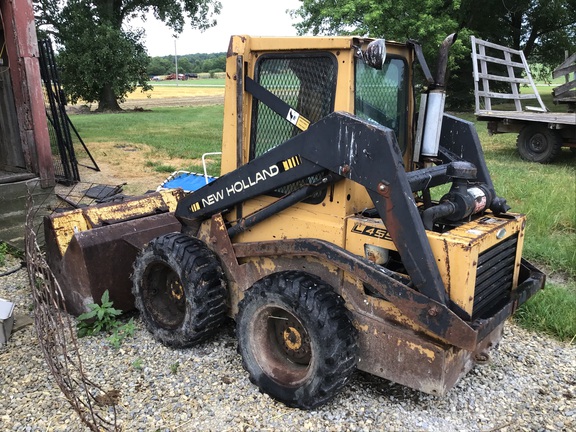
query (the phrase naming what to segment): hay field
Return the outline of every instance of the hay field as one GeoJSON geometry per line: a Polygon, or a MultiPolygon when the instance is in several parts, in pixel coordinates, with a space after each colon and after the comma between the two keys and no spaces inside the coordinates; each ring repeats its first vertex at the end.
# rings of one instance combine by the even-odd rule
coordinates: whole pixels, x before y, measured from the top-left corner
{"type": "Polygon", "coordinates": [[[213,96],[224,96],[224,86],[216,87],[205,85],[192,85],[183,83],[177,86],[175,85],[170,86],[164,85],[155,85],[153,90],[144,92],[140,89],[128,95],[127,100],[158,99],[173,98],[190,97],[213,96]]]}

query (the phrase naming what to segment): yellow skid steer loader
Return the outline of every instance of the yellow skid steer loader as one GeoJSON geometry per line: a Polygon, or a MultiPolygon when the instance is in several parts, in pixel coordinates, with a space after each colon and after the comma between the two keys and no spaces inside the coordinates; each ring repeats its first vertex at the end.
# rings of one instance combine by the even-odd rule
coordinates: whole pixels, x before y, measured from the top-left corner
{"type": "Polygon", "coordinates": [[[299,37],[287,38],[232,36],[227,54],[221,177],[190,193],[172,190],[137,197],[120,204],[101,205],[55,215],[45,220],[49,262],[64,289],[70,311],[80,313],[107,289],[115,305],[126,310],[137,308],[144,323],[160,342],[176,347],[191,346],[215,333],[227,315],[236,321],[239,350],[250,379],[265,392],[288,405],[308,410],[326,402],[345,385],[355,368],[431,394],[443,395],[499,342],[506,318],[544,285],[544,275],[521,257],[526,217],[510,212],[505,200],[497,195],[473,124],[444,113],[446,63],[452,35],[441,46],[436,77],[428,70],[418,42],[401,43],[358,37],[299,37]],[[413,70],[418,62],[426,79],[426,90],[416,106],[413,70]]]}

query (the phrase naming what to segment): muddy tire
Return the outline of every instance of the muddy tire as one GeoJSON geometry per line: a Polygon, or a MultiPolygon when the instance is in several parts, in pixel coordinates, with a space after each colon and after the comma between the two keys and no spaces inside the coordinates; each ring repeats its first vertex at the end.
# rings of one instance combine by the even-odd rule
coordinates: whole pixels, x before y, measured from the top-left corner
{"type": "Polygon", "coordinates": [[[327,402],[348,382],[357,364],[357,334],[343,300],[331,287],[314,276],[302,272],[290,271],[273,274],[259,281],[248,290],[239,305],[239,313],[237,317],[237,335],[244,368],[248,371],[251,382],[258,386],[261,391],[289,406],[304,409],[311,409],[327,402]]]}
{"type": "Polygon", "coordinates": [[[205,340],[217,330],[226,317],[226,284],[218,257],[200,240],[178,233],[171,233],[152,240],[136,259],[132,279],[136,307],[140,312],[141,318],[147,329],[163,344],[174,347],[188,347],[205,340]]]}
{"type": "Polygon", "coordinates": [[[525,160],[533,162],[543,163],[543,164],[552,162],[561,150],[562,144],[562,137],[555,131],[541,125],[528,125],[521,130],[517,138],[517,147],[520,157],[525,160]]]}

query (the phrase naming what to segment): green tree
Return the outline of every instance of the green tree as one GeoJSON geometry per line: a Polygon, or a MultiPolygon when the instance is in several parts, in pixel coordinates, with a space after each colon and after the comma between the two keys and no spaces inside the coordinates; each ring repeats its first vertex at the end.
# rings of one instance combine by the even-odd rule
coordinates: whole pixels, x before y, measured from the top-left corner
{"type": "Polygon", "coordinates": [[[314,34],[359,34],[401,41],[415,39],[421,41],[428,61],[433,65],[438,47],[445,36],[454,32],[458,33],[457,41],[451,50],[449,66],[451,77],[448,102],[454,107],[461,107],[471,101],[472,86],[469,36],[474,35],[485,40],[522,50],[530,60],[552,66],[560,63],[566,49],[573,53],[576,48],[576,0],[485,0],[481,2],[476,0],[302,0],[302,6],[291,13],[301,21],[296,26],[300,33],[310,32],[314,34]]]}
{"type": "Polygon", "coordinates": [[[167,74],[171,72],[173,68],[173,63],[169,60],[165,58],[161,57],[152,57],[148,66],[147,71],[148,75],[163,75],[167,74]]]}
{"type": "Polygon", "coordinates": [[[178,60],[178,72],[181,73],[188,73],[192,72],[192,66],[189,60],[185,57],[179,57],[178,60]]]}
{"type": "Polygon", "coordinates": [[[207,59],[203,62],[202,68],[202,72],[223,71],[225,70],[226,62],[226,57],[221,55],[221,56],[211,58],[207,59]]]}
{"type": "Polygon", "coordinates": [[[127,26],[131,18],[151,12],[158,19],[164,22],[177,34],[181,32],[188,18],[193,28],[205,29],[215,24],[213,17],[220,12],[221,6],[219,0],[34,0],[37,25],[44,31],[52,33],[57,43],[63,83],[72,101],[82,99],[89,103],[98,102],[98,110],[120,110],[118,102],[139,85],[145,89],[149,88],[147,70],[149,60],[141,40],[143,33],[143,29],[131,29],[127,26]]]}

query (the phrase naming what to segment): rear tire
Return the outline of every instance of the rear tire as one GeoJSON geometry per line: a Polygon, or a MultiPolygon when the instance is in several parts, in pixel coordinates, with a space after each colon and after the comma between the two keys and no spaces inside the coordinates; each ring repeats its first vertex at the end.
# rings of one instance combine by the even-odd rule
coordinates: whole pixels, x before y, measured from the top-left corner
{"type": "Polygon", "coordinates": [[[258,386],[260,390],[289,406],[304,409],[311,409],[327,402],[348,382],[356,366],[357,360],[356,330],[352,324],[342,298],[328,285],[312,275],[295,271],[288,271],[271,275],[255,283],[240,303],[237,319],[237,335],[244,368],[248,371],[251,382],[258,386]]]}
{"type": "Polygon", "coordinates": [[[517,147],[521,158],[528,161],[541,163],[543,164],[552,162],[559,153],[562,146],[562,137],[555,131],[541,125],[529,125],[520,130],[517,140],[517,147]]]}
{"type": "Polygon", "coordinates": [[[171,233],[152,240],[136,259],[132,279],[136,306],[146,327],[156,339],[166,345],[174,347],[188,347],[205,340],[217,330],[226,317],[226,284],[221,266],[217,257],[202,241],[179,233],[171,233]]]}

